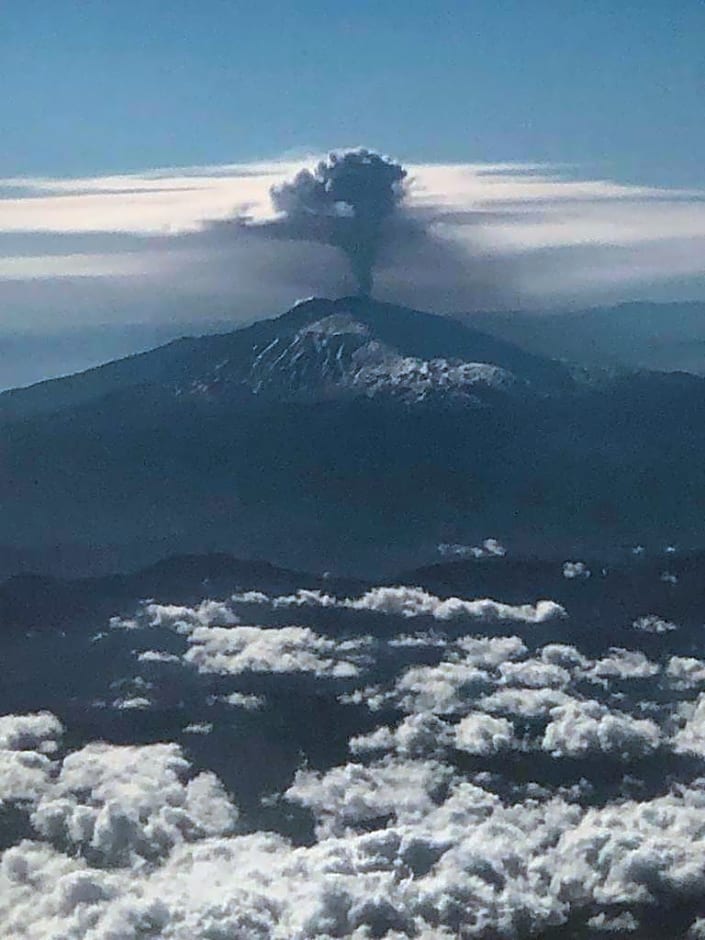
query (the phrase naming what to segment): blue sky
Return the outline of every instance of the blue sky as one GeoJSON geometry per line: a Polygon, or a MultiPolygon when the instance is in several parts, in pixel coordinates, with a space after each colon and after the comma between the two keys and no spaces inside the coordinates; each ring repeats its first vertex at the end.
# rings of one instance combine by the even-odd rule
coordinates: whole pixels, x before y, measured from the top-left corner
{"type": "Polygon", "coordinates": [[[405,163],[411,183],[403,209],[430,236],[423,250],[390,241],[378,257],[375,296],[442,312],[503,309],[531,312],[641,299],[705,299],[705,0],[405,0],[356,0],[348,4],[312,0],[0,0],[0,334],[137,323],[160,329],[165,324],[247,320],[280,312],[304,295],[346,293],[354,288],[344,259],[329,246],[262,237],[273,211],[269,191],[332,148],[362,145],[380,150],[405,163]],[[253,225],[226,224],[245,215],[253,225]]]}
{"type": "Polygon", "coordinates": [[[589,172],[633,182],[675,186],[705,186],[705,4],[699,0],[589,0],[528,2],[504,0],[357,0],[353,3],[208,0],[7,0],[2,3],[0,125],[3,129],[0,176],[48,174],[73,175],[246,160],[352,144],[373,146],[412,161],[568,161],[589,172]]]}

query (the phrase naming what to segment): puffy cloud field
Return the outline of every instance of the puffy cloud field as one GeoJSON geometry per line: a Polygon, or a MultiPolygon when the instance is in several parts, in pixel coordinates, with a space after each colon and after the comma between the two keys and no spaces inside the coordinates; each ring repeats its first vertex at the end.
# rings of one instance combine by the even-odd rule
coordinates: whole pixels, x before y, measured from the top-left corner
{"type": "MultiPolygon", "coordinates": [[[[39,940],[234,940],[238,938],[489,938],[705,937],[705,651],[698,631],[646,608],[611,632],[603,623],[586,632],[584,611],[574,616],[570,603],[532,596],[512,603],[399,584],[357,589],[242,590],[188,604],[145,601],[83,632],[26,635],[5,643],[7,663],[41,666],[54,681],[31,684],[21,708],[0,717],[0,937],[39,940]]],[[[564,578],[577,599],[593,578],[564,578]]]]}

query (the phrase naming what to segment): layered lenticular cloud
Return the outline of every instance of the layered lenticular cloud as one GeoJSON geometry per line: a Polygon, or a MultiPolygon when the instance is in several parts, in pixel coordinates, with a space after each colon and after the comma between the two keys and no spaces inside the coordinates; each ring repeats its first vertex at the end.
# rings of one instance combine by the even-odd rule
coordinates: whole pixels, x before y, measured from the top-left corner
{"type": "MultiPolygon", "coordinates": [[[[191,318],[216,313],[244,318],[277,311],[301,295],[353,292],[357,284],[334,246],[313,237],[262,237],[283,210],[271,195],[318,158],[303,161],[277,161],[217,167],[157,170],[139,174],[76,179],[0,179],[0,295],[20,314],[51,321],[50,298],[55,309],[69,301],[75,320],[94,318],[108,308],[129,320],[140,306],[146,316],[191,318]]],[[[690,294],[701,292],[705,241],[705,194],[585,179],[549,166],[513,164],[407,164],[403,218],[390,239],[376,246],[375,293],[381,298],[443,310],[470,311],[485,307],[525,307],[631,296],[668,283],[690,284],[690,294]]]]}

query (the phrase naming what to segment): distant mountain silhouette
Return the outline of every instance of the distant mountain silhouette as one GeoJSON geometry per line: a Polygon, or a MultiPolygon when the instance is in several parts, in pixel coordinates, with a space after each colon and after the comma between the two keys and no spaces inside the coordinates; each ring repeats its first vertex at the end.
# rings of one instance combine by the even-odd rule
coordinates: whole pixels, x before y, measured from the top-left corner
{"type": "MultiPolygon", "coordinates": [[[[565,624],[565,641],[576,642],[588,653],[613,645],[633,646],[638,639],[639,648],[657,654],[665,646],[688,654],[694,642],[700,642],[702,623],[701,611],[705,602],[705,553],[662,553],[625,553],[618,563],[584,565],[579,576],[567,577],[561,558],[489,557],[440,563],[392,574],[380,583],[422,588],[439,597],[500,598],[513,605],[550,597],[570,612],[570,622],[565,624]],[[650,628],[645,614],[680,626],[677,634],[650,628]],[[640,618],[647,620],[646,629],[635,628],[640,618]]],[[[303,590],[318,591],[339,598],[358,597],[380,581],[332,577],[280,568],[266,562],[242,560],[222,554],[173,556],[132,573],[77,579],[68,579],[38,575],[13,576],[0,584],[0,640],[5,641],[31,634],[46,635],[59,632],[84,637],[106,627],[112,615],[132,616],[144,598],[167,604],[197,605],[203,598],[226,598],[235,593],[258,591],[271,598],[303,590]]],[[[260,622],[291,619],[291,608],[279,614],[259,605],[256,616],[260,622]]],[[[542,643],[541,631],[553,632],[555,624],[531,625],[533,640],[542,643]]],[[[337,608],[334,618],[343,632],[351,615],[337,608]]],[[[330,611],[322,605],[318,615],[330,628],[330,611]]],[[[369,614],[380,619],[378,629],[385,628],[385,614],[369,614]]],[[[306,616],[316,619],[315,606],[306,616]]]]}
{"type": "Polygon", "coordinates": [[[482,313],[467,316],[468,324],[541,355],[563,359],[591,367],[685,371],[705,376],[705,302],[657,303],[642,301],[584,310],[543,314],[482,313]]]}
{"type": "Polygon", "coordinates": [[[3,443],[0,460],[0,574],[36,570],[67,575],[134,569],[170,554],[224,552],[309,570],[380,574],[433,559],[439,542],[475,543],[492,534],[523,553],[608,552],[637,541],[658,546],[677,537],[682,546],[705,543],[705,381],[689,375],[589,373],[531,353],[455,320],[359,298],[304,301],[282,316],[229,333],[186,339],[82,373],[0,395],[3,443]]]}

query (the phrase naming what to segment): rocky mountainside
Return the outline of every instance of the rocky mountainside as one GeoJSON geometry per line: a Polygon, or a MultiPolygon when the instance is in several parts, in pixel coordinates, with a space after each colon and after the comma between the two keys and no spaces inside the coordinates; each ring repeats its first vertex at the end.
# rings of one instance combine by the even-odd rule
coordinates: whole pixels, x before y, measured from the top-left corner
{"type": "Polygon", "coordinates": [[[246,391],[259,396],[292,401],[316,401],[344,396],[393,396],[409,403],[421,402],[434,395],[474,404],[484,391],[493,389],[509,391],[518,383],[514,374],[495,364],[437,357],[429,360],[403,354],[396,349],[376,339],[370,325],[344,310],[329,314],[306,324],[292,334],[274,337],[270,342],[253,346],[251,359],[245,368],[232,368],[229,358],[215,364],[211,372],[200,376],[178,391],[211,396],[246,391]]]}

